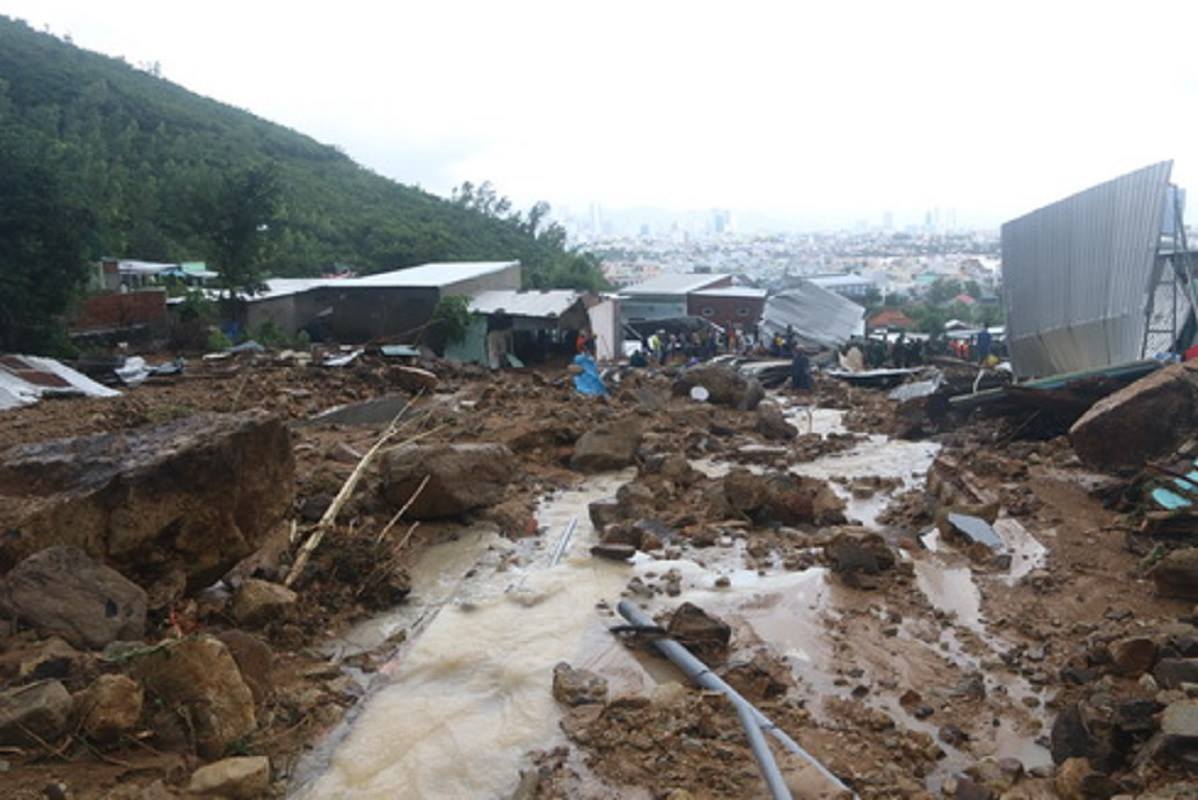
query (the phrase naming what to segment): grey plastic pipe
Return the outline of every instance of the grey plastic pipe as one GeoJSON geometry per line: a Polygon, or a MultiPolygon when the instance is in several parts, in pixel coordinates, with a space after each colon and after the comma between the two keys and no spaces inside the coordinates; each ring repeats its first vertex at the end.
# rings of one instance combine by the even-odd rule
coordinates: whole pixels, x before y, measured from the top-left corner
{"type": "MultiPolygon", "coordinates": [[[[789,751],[799,756],[809,763],[826,779],[839,789],[857,797],[838,778],[733,688],[716,675],[701,661],[680,644],[672,639],[662,638],[653,641],[653,646],[664,656],[676,665],[694,682],[707,689],[720,692],[729,697],[740,714],[743,707],[760,728],[768,732],[789,751]]],[[[629,600],[621,600],[618,605],[618,612],[633,625],[644,627],[656,627],[656,623],[629,600]]],[[[773,757],[767,746],[764,754],[773,764],[773,757]]],[[[754,753],[760,765],[763,756],[754,748],[754,753]]],[[[749,735],[751,745],[754,736],[749,735]]]]}

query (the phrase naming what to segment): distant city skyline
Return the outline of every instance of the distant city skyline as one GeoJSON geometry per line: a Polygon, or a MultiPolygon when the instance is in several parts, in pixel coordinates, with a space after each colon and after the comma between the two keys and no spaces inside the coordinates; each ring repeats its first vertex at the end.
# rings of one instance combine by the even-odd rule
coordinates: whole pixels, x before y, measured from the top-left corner
{"type": "Polygon", "coordinates": [[[756,224],[779,230],[850,228],[860,224],[922,225],[929,209],[953,210],[957,228],[988,228],[1079,190],[1153,162],[1173,157],[1175,182],[1198,186],[1198,141],[1189,135],[1198,105],[1198,82],[1184,49],[1164,42],[1168,30],[1186,30],[1198,17],[1191,3],[1151,3],[1141,6],[1017,2],[985,7],[944,2],[808,4],[611,3],[598,7],[516,0],[511,3],[464,2],[376,4],[346,0],[335,7],[273,2],[182,5],[133,0],[0,0],[0,11],[134,64],[158,64],[165,79],[329,142],[378,173],[444,196],[463,180],[488,181],[522,208],[546,199],[560,214],[583,215],[588,208],[731,211],[739,228],[756,224]]]}

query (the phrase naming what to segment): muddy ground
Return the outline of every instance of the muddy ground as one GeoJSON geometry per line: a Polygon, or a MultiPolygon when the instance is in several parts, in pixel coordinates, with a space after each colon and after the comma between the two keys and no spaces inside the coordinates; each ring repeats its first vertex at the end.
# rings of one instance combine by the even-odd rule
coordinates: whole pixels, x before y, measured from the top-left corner
{"type": "MultiPolygon", "coordinates": [[[[396,364],[368,356],[341,370],[280,363],[268,354],[193,366],[181,377],[150,382],[112,400],[62,399],[0,414],[0,451],[53,438],[144,429],[201,414],[265,410],[290,426],[295,500],[262,548],[213,591],[178,590],[148,611],[144,647],[240,630],[268,647],[267,665],[240,671],[258,682],[255,729],[214,755],[149,706],[116,736],[93,737],[77,714],[97,676],[137,673],[107,651],[73,648],[52,673],[75,697],[75,717],[56,736],[0,748],[0,783],[6,797],[149,798],[185,796],[196,769],[220,756],[268,756],[269,783],[245,796],[300,797],[742,798],[768,796],[732,707],[724,697],[694,688],[653,650],[654,631],[618,633],[617,601],[631,599],[667,627],[685,602],[711,615],[686,635],[705,661],[860,797],[1193,797],[1187,760],[1157,741],[1162,711],[1194,695],[1194,683],[1159,686],[1151,668],[1162,656],[1197,657],[1194,602],[1158,596],[1147,569],[1162,556],[1128,544],[1144,509],[1127,498],[1128,479],[1084,469],[1065,437],[1023,441],[1019,419],[970,419],[928,438],[897,440],[894,404],[883,393],[820,379],[814,399],[769,392],[764,412],[698,403],[674,391],[674,371],[624,374],[607,400],[576,395],[563,368],[492,374],[435,361],[422,364],[440,377],[436,390],[417,395],[396,364]],[[498,443],[510,449],[513,466],[499,497],[464,514],[412,523],[389,494],[376,461],[293,588],[298,596],[284,611],[249,626],[234,619],[228,591],[246,575],[281,583],[301,542],[397,413],[406,406],[409,423],[392,444],[419,436],[422,444],[498,443]],[[626,460],[583,463],[578,440],[598,428],[635,442],[626,460]],[[970,545],[944,523],[948,511],[970,512],[993,521],[1001,546],[970,545]],[[1151,639],[1148,666],[1124,665],[1124,642],[1151,639]],[[572,693],[553,683],[556,664],[567,663],[589,690],[572,693]],[[557,565],[552,558],[566,528],[572,537],[557,565]],[[323,420],[313,417],[348,403],[351,413],[323,420]]],[[[0,677],[9,689],[35,682],[49,645],[44,632],[13,619],[0,650],[0,677]]],[[[836,796],[826,781],[775,745],[796,797],[836,796]]],[[[9,496],[7,514],[18,517],[23,498],[9,496]]]]}

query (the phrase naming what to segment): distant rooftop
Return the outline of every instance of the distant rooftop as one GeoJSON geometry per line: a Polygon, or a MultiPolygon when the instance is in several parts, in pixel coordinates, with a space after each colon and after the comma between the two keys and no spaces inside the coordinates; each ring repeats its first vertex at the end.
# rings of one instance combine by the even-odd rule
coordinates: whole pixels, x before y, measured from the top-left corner
{"type": "Polygon", "coordinates": [[[873,284],[872,280],[864,276],[849,274],[838,274],[836,275],[817,275],[806,278],[811,282],[824,288],[828,288],[842,286],[856,286],[864,284],[873,284]]]}
{"type": "Polygon", "coordinates": [[[743,286],[730,286],[728,287],[718,287],[708,288],[692,292],[690,293],[698,296],[711,297],[722,297],[751,298],[762,299],[768,296],[767,290],[743,286]]]}
{"type": "Polygon", "coordinates": [[[677,274],[664,274],[639,284],[622,289],[620,294],[633,295],[686,294],[704,289],[718,282],[729,279],[730,275],[722,274],[681,273],[677,274]]]}

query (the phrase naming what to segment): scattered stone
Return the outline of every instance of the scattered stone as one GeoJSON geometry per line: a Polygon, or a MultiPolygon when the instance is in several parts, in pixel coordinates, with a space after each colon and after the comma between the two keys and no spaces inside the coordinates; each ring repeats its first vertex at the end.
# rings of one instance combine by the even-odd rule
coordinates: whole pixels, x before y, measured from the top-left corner
{"type": "Polygon", "coordinates": [[[1198,684],[1198,658],[1162,658],[1157,663],[1152,673],[1155,680],[1159,686],[1165,689],[1180,689],[1184,683],[1198,684]]]}
{"type": "Polygon", "coordinates": [[[253,800],[264,796],[270,785],[270,767],[269,758],[262,756],[241,757],[227,758],[199,768],[192,775],[188,787],[188,793],[205,796],[215,796],[232,800],[253,800]]]}
{"type": "Polygon", "coordinates": [[[1119,788],[1110,777],[1095,770],[1086,758],[1069,758],[1057,768],[1053,784],[1059,796],[1065,800],[1093,800],[1111,798],[1119,792],[1119,788]]]}
{"type": "Polygon", "coordinates": [[[1157,655],[1157,646],[1153,639],[1146,637],[1129,637],[1112,643],[1109,648],[1112,663],[1117,674],[1129,677],[1136,677],[1151,670],[1157,655]]]}
{"type": "Polygon", "coordinates": [[[709,665],[722,663],[726,657],[731,637],[731,628],[723,621],[710,615],[692,603],[684,602],[672,615],[666,628],[668,635],[690,650],[694,655],[709,665]]]}
{"type": "Polygon", "coordinates": [[[620,561],[626,561],[631,559],[636,555],[637,548],[631,544],[615,543],[601,543],[591,547],[590,551],[593,556],[620,561]]]}
{"type": "Polygon", "coordinates": [[[135,729],[141,717],[144,699],[143,689],[138,682],[125,675],[117,674],[105,674],[98,677],[82,694],[78,701],[78,714],[82,731],[91,739],[101,742],[115,741],[121,734],[135,729]]]}
{"type": "Polygon", "coordinates": [[[252,732],[256,726],[254,699],[227,647],[219,639],[201,634],[157,649],[136,659],[132,671],[134,676],[140,679],[148,692],[168,708],[184,708],[190,717],[198,753],[205,758],[219,758],[230,743],[252,732]]]}
{"type": "Polygon", "coordinates": [[[283,585],[253,578],[249,578],[242,581],[235,591],[230,608],[230,613],[239,624],[258,628],[270,622],[285,618],[288,612],[298,599],[297,594],[283,585]]]}
{"type": "Polygon", "coordinates": [[[602,424],[582,435],[574,445],[574,452],[570,462],[571,468],[583,472],[598,472],[621,469],[633,464],[642,436],[639,426],[630,419],[602,424]]]}
{"type": "Polygon", "coordinates": [[[472,510],[498,504],[503,498],[505,489],[516,473],[516,460],[507,446],[489,443],[472,444],[419,444],[403,445],[387,452],[382,461],[382,490],[386,499],[397,509],[408,503],[427,476],[428,482],[404,515],[408,519],[419,520],[458,516],[472,510]]]}
{"type": "Polygon", "coordinates": [[[593,527],[597,530],[602,530],[608,526],[617,522],[623,518],[621,505],[614,497],[595,501],[588,505],[588,511],[593,527]]]}
{"type": "Polygon", "coordinates": [[[780,697],[797,685],[792,670],[784,661],[758,649],[748,660],[739,660],[730,664],[721,671],[721,676],[740,693],[752,701],[768,700],[780,697]]]}
{"type": "Polygon", "coordinates": [[[725,500],[733,511],[749,516],[760,522],[777,522],[785,525],[806,524],[828,525],[844,523],[844,502],[824,480],[784,473],[757,475],[744,468],[734,468],[722,480],[725,500]]]}
{"type": "Polygon", "coordinates": [[[794,439],[798,433],[798,429],[787,421],[779,406],[771,401],[764,401],[759,404],[756,410],[755,430],[768,440],[785,440],[794,439]]]}
{"type": "Polygon", "coordinates": [[[1198,548],[1193,547],[1171,551],[1152,570],[1150,574],[1155,584],[1156,591],[1160,596],[1192,600],[1198,600],[1198,548]]]}
{"type": "Polygon", "coordinates": [[[139,639],[144,635],[147,599],[143,590],[116,571],[94,561],[81,549],[69,546],[54,546],[28,557],[0,580],[0,604],[8,614],[21,618],[44,633],[60,636],[76,648],[100,649],[117,639],[139,639]]]}
{"type": "Polygon", "coordinates": [[[0,455],[0,497],[20,496],[20,505],[0,499],[0,529],[9,532],[0,544],[0,571],[51,545],[75,546],[109,565],[145,589],[179,574],[181,584],[191,591],[212,584],[239,561],[259,548],[293,506],[295,465],[289,428],[282,421],[258,411],[232,415],[199,413],[158,425],[18,446],[0,455]],[[16,518],[6,512],[9,507],[18,509],[16,518]]]}
{"type": "Polygon", "coordinates": [[[940,727],[938,731],[938,736],[939,740],[954,747],[959,747],[969,740],[969,736],[958,726],[954,724],[947,724],[940,727]]]}
{"type": "Polygon", "coordinates": [[[554,667],[553,682],[553,692],[555,699],[568,706],[578,706],[588,704],[600,704],[606,702],[608,687],[607,680],[601,676],[586,670],[576,670],[565,662],[560,662],[554,667]]]}
{"type": "Polygon", "coordinates": [[[45,741],[54,741],[65,731],[73,711],[73,699],[60,681],[50,680],[34,683],[0,692],[0,745],[19,746],[35,746],[39,744],[38,739],[45,741]]]}
{"type": "Polygon", "coordinates": [[[18,677],[23,681],[31,680],[66,679],[79,668],[85,656],[58,637],[53,637],[38,644],[35,651],[21,661],[18,671],[18,677]]]}

